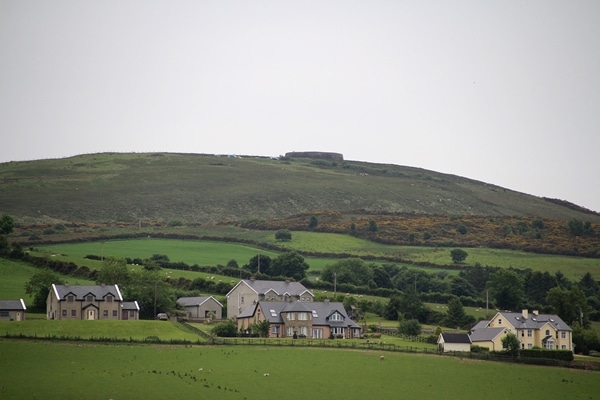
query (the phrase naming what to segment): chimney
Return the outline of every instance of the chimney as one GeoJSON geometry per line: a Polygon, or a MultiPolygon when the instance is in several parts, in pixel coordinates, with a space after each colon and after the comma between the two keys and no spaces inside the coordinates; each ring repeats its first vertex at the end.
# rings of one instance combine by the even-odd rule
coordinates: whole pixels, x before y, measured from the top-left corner
{"type": "Polygon", "coordinates": [[[528,311],[527,309],[523,309],[522,312],[522,316],[524,319],[528,319],[528,311]]]}
{"type": "Polygon", "coordinates": [[[538,316],[539,312],[538,310],[533,310],[532,313],[536,316],[538,316]]]}

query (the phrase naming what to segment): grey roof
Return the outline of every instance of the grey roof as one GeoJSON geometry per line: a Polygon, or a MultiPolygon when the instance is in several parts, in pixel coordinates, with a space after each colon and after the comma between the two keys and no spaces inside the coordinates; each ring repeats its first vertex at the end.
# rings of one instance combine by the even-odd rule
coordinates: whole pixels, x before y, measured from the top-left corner
{"type": "Polygon", "coordinates": [[[0,310],[26,310],[26,307],[23,299],[20,299],[16,300],[0,300],[0,310]]]}
{"type": "Polygon", "coordinates": [[[121,303],[121,307],[123,310],[138,311],[140,310],[140,308],[136,300],[132,302],[123,302],[121,303]]]}
{"type": "Polygon", "coordinates": [[[91,294],[98,300],[103,300],[107,295],[112,294],[118,301],[123,301],[123,298],[117,285],[61,285],[53,284],[52,287],[58,300],[66,300],[67,295],[71,294],[75,296],[76,300],[84,300],[86,295],[91,294]]]}
{"type": "Polygon", "coordinates": [[[473,332],[477,330],[486,328],[490,321],[488,320],[481,320],[471,327],[470,331],[473,332]]]}
{"type": "Polygon", "coordinates": [[[248,307],[239,314],[237,318],[253,317],[259,306],[265,317],[270,323],[279,324],[284,323],[282,314],[289,312],[307,312],[312,314],[312,325],[325,325],[333,327],[345,327],[360,328],[347,314],[342,303],[338,302],[304,302],[296,301],[294,302],[260,302],[248,307]],[[339,313],[342,317],[342,321],[333,321],[329,319],[335,313],[339,313]]]}
{"type": "Polygon", "coordinates": [[[469,344],[471,343],[471,339],[467,333],[458,333],[443,332],[441,335],[445,343],[460,343],[469,344]]]}
{"type": "Polygon", "coordinates": [[[258,294],[264,294],[271,290],[275,292],[279,295],[283,295],[287,293],[293,296],[299,296],[307,292],[313,296],[312,292],[299,282],[285,281],[277,281],[259,280],[243,279],[227,294],[227,296],[240,284],[244,283],[258,294]]]}
{"type": "Polygon", "coordinates": [[[500,313],[506,321],[511,323],[516,329],[541,329],[542,326],[548,323],[554,326],[557,330],[570,331],[572,330],[560,317],[554,314],[537,314],[529,313],[528,317],[524,318],[522,312],[509,312],[501,311],[500,313]]]}
{"type": "Polygon", "coordinates": [[[499,335],[507,330],[506,328],[499,327],[497,328],[490,328],[480,329],[474,330],[470,335],[472,343],[476,342],[491,341],[499,335]]]}
{"type": "Polygon", "coordinates": [[[190,306],[199,306],[211,299],[212,299],[216,302],[222,307],[223,305],[217,300],[212,296],[200,296],[198,297],[182,297],[177,299],[177,304],[178,304],[185,307],[190,306]]]}

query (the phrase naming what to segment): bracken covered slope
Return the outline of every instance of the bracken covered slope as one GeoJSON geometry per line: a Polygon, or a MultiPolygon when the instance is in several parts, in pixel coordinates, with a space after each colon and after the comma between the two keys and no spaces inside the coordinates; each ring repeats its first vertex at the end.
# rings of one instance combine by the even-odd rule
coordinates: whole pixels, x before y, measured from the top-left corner
{"type": "Polygon", "coordinates": [[[335,160],[286,158],[276,160],[264,157],[235,157],[195,154],[151,153],[137,154],[103,153],[77,156],[71,158],[7,163],[0,164],[0,213],[12,214],[17,221],[28,223],[47,221],[83,221],[92,222],[150,220],[203,223],[257,219],[269,220],[316,210],[347,212],[358,209],[370,212],[406,213],[436,215],[527,216],[565,220],[576,218],[594,222],[600,222],[600,215],[564,202],[552,201],[461,177],[410,167],[335,160]]]}

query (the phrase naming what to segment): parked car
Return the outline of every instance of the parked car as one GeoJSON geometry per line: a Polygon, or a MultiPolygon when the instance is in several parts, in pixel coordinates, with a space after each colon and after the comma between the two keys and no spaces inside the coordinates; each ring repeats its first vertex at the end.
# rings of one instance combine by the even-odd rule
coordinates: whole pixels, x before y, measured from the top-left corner
{"type": "Polygon", "coordinates": [[[156,318],[159,320],[167,320],[169,319],[168,314],[164,313],[158,313],[156,318]]]}

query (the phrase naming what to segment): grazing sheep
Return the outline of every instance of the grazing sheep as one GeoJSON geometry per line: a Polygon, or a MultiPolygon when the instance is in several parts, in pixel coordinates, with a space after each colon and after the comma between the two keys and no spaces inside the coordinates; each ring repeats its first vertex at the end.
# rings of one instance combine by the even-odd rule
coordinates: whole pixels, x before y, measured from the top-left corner
{"type": "Polygon", "coordinates": [[[270,376],[270,374],[268,373],[264,373],[265,378],[266,377],[270,376]]]}
{"type": "Polygon", "coordinates": [[[381,355],[380,358],[380,360],[384,360],[384,355],[381,355]]]}

